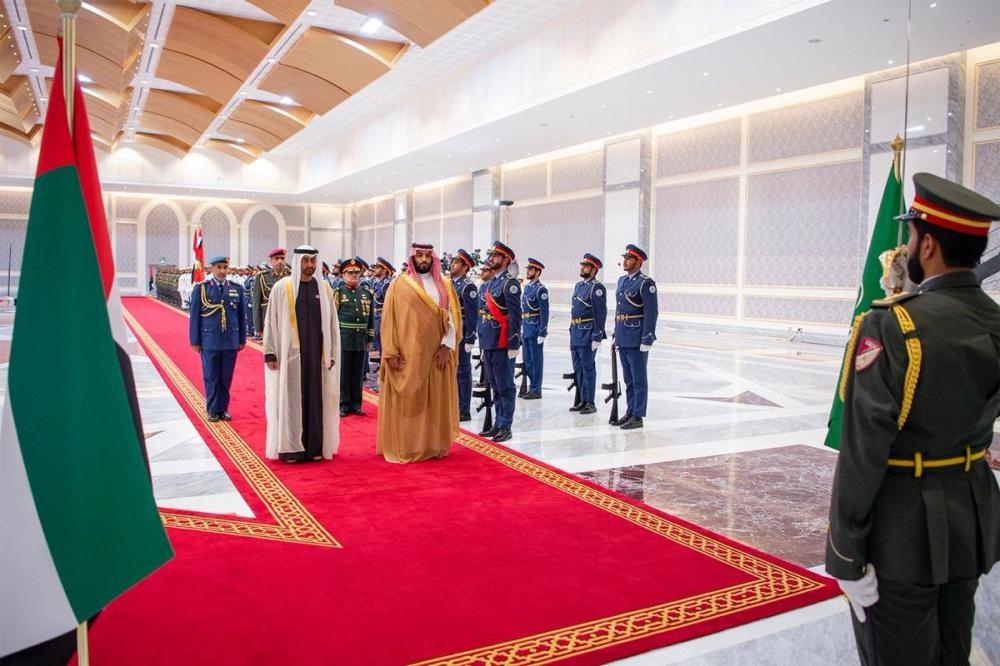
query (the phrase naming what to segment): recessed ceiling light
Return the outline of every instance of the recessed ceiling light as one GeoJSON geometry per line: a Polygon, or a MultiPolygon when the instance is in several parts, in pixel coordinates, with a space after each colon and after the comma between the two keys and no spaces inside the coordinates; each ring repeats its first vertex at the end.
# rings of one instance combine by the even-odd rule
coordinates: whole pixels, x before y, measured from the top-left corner
{"type": "Polygon", "coordinates": [[[376,18],[370,18],[361,26],[361,32],[368,34],[372,34],[378,30],[383,24],[383,22],[376,18]]]}
{"type": "Polygon", "coordinates": [[[132,110],[135,112],[139,112],[140,111],[140,107],[136,106],[135,108],[134,106],[132,110]]]}
{"type": "Polygon", "coordinates": [[[229,117],[225,114],[221,114],[219,117],[220,120],[225,120],[229,117]]]}
{"type": "Polygon", "coordinates": [[[34,67],[33,67],[29,69],[30,74],[31,73],[36,73],[40,70],[38,68],[34,67]]]}
{"type": "Polygon", "coordinates": [[[283,105],[294,105],[295,101],[291,98],[288,96],[283,96],[279,102],[283,105]]]}
{"type": "Polygon", "coordinates": [[[888,64],[890,65],[894,64],[894,60],[890,59],[889,61],[888,59],[888,64]]]}
{"type": "Polygon", "coordinates": [[[266,60],[267,64],[273,64],[278,61],[274,58],[269,58],[266,60]]]}
{"type": "Polygon", "coordinates": [[[42,103],[46,103],[47,102],[47,98],[40,98],[40,100],[38,100],[42,103]]]}
{"type": "Polygon", "coordinates": [[[151,48],[155,49],[159,47],[159,46],[160,45],[155,42],[151,42],[150,45],[151,48]]]}
{"type": "Polygon", "coordinates": [[[140,85],[148,85],[148,80],[144,79],[140,81],[140,85]]]}
{"type": "Polygon", "coordinates": [[[937,7],[937,3],[935,2],[929,5],[930,9],[931,7],[932,9],[937,7]]]}
{"type": "Polygon", "coordinates": [[[245,140],[241,137],[240,137],[236,139],[236,142],[240,144],[243,144],[245,140]]]}
{"type": "Polygon", "coordinates": [[[782,90],[782,88],[778,87],[774,90],[777,92],[781,92],[782,90]]]}
{"type": "Polygon", "coordinates": [[[22,31],[27,31],[28,29],[26,26],[20,25],[16,27],[17,30],[22,31]]]}
{"type": "Polygon", "coordinates": [[[672,116],[671,114],[668,118],[669,120],[673,120],[674,118],[673,114],[672,116]]]}
{"type": "Polygon", "coordinates": [[[606,108],[606,104],[601,104],[600,107],[601,108],[603,109],[606,108]]]}
{"type": "Polygon", "coordinates": [[[239,95],[242,96],[247,96],[247,91],[240,91],[239,95]]]}
{"type": "Polygon", "coordinates": [[[306,12],[307,17],[308,16],[313,17],[317,16],[318,12],[314,10],[310,10],[306,12]]]}
{"type": "Polygon", "coordinates": [[[653,92],[653,90],[651,89],[647,89],[646,93],[648,94],[652,94],[653,92]]]}
{"type": "Polygon", "coordinates": [[[704,71],[702,74],[704,78],[705,77],[709,76],[709,72],[708,71],[704,71]]]}
{"type": "Polygon", "coordinates": [[[80,82],[83,83],[92,83],[92,79],[88,76],[82,73],[78,73],[77,77],[80,82]]]}
{"type": "Polygon", "coordinates": [[[723,105],[723,103],[722,102],[718,102],[716,106],[721,108],[723,105]]]}

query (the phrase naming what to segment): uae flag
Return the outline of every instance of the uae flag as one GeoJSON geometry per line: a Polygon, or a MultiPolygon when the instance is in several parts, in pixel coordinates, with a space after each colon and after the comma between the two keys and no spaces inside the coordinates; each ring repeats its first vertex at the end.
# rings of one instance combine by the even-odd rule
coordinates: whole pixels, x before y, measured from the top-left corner
{"type": "Polygon", "coordinates": [[[125,348],[125,330],[115,283],[115,271],[85,105],[79,82],[75,87],[74,129],[71,135],[66,116],[61,67],[57,64],[45,122],[25,241],[0,433],[0,658],[69,632],[173,556],[153,498],[130,363],[125,348]],[[74,265],[74,280],[53,282],[51,269],[56,261],[74,265]]]}
{"type": "Polygon", "coordinates": [[[193,243],[194,261],[192,275],[192,283],[196,283],[204,281],[205,277],[204,268],[204,256],[202,228],[200,226],[195,228],[194,232],[193,243]]]}

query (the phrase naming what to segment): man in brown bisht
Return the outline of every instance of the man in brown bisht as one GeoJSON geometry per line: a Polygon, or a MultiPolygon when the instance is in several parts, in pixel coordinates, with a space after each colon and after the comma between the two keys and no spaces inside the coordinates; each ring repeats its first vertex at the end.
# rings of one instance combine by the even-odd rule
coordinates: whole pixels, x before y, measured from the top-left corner
{"type": "Polygon", "coordinates": [[[381,334],[382,355],[377,436],[377,452],[390,462],[407,463],[446,456],[458,431],[457,358],[457,335],[461,328],[461,313],[457,295],[451,281],[442,275],[441,263],[431,244],[413,243],[406,270],[387,289],[382,315],[381,334]]]}

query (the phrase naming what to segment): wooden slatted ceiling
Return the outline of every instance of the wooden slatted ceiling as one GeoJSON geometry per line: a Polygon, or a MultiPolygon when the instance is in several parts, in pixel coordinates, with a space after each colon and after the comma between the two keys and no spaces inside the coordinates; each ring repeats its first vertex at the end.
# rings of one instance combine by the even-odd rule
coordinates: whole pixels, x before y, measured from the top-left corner
{"type": "Polygon", "coordinates": [[[336,4],[367,16],[380,19],[383,23],[421,47],[425,47],[490,4],[490,0],[337,0],[336,4]]]}
{"type": "Polygon", "coordinates": [[[248,0],[249,3],[263,10],[283,23],[290,24],[296,20],[310,3],[309,0],[248,0]]]}
{"type": "Polygon", "coordinates": [[[0,124],[22,134],[27,134],[38,122],[34,107],[34,101],[27,78],[19,76],[10,76],[0,86],[0,124]]]}
{"type": "Polygon", "coordinates": [[[206,142],[205,147],[214,150],[225,153],[247,163],[251,163],[257,159],[262,153],[260,150],[248,145],[213,139],[206,142]]]}
{"type": "Polygon", "coordinates": [[[142,121],[148,112],[170,117],[202,133],[214,120],[222,106],[209,97],[158,90],[150,90],[146,99],[142,121]]]}
{"type": "MultiPolygon", "coordinates": [[[[86,3],[77,15],[77,47],[96,53],[122,68],[126,67],[141,49],[152,5],[110,0],[100,2],[86,3]]],[[[60,9],[57,3],[46,0],[32,0],[27,6],[32,28],[36,34],[46,36],[54,40],[60,29],[60,9]]]]}
{"type": "Polygon", "coordinates": [[[0,83],[6,81],[14,72],[17,67],[20,63],[20,56],[17,50],[13,32],[14,32],[6,22],[0,19],[0,83]]]}
{"type": "Polygon", "coordinates": [[[349,97],[349,93],[335,84],[308,71],[278,63],[270,71],[259,85],[261,90],[292,98],[299,104],[316,114],[324,114],[349,97]]]}

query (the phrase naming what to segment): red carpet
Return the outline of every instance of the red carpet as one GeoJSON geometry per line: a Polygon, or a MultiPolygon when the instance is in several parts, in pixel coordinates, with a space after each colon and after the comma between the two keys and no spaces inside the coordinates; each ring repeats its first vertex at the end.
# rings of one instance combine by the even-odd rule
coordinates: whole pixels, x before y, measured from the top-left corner
{"type": "Polygon", "coordinates": [[[368,416],[343,419],[341,452],[332,462],[292,465],[262,461],[264,431],[261,353],[251,347],[239,354],[230,426],[203,421],[199,357],[188,348],[185,315],[148,298],[123,299],[137,336],[257,516],[254,520],[164,512],[177,557],[109,607],[90,635],[94,664],[115,664],[535,664],[566,659],[575,664],[602,663],[834,597],[836,588],[809,572],[619,496],[502,447],[464,434],[448,459],[403,466],[387,464],[373,454],[377,407],[368,405],[368,416]]]}

